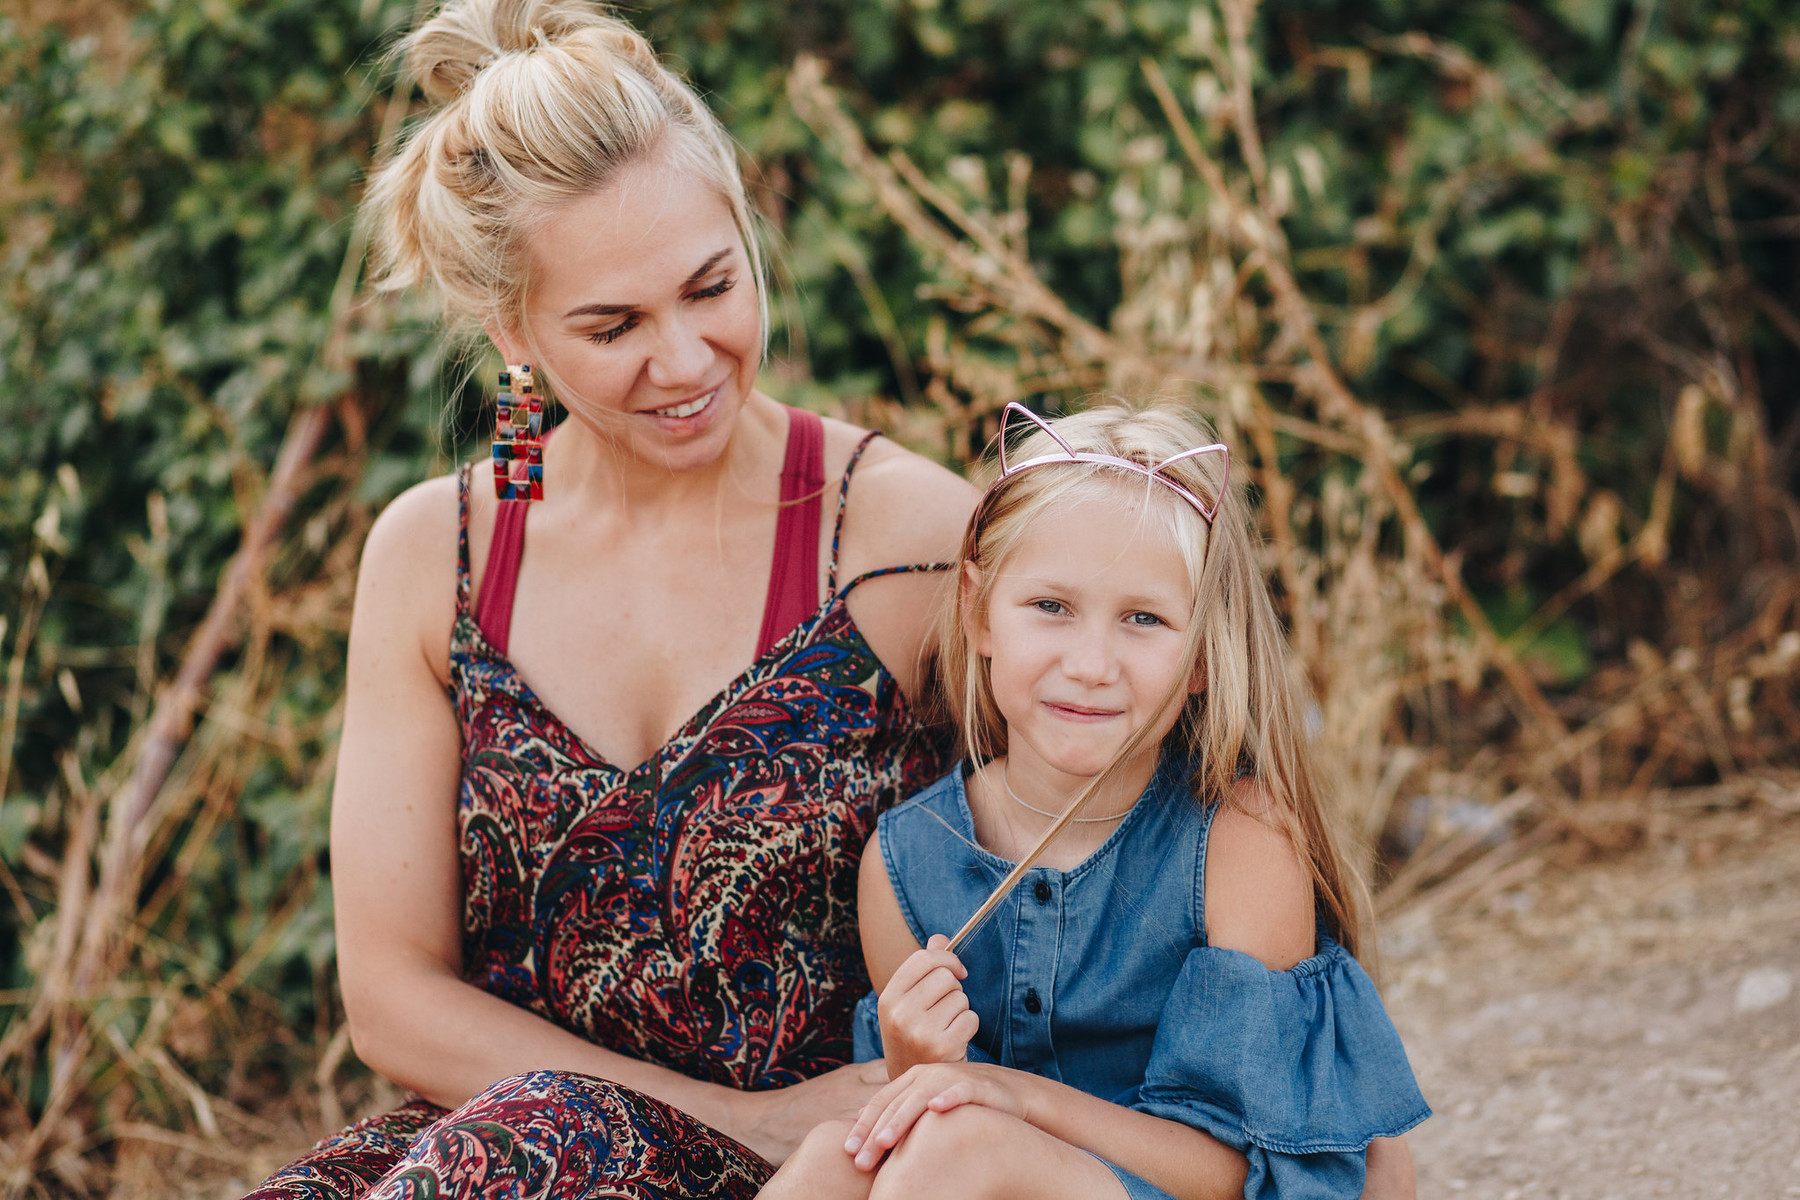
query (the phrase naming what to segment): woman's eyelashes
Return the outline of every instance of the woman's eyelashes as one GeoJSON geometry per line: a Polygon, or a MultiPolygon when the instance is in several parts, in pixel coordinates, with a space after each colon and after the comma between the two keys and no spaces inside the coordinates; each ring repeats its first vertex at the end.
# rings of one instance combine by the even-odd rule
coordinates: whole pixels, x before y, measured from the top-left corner
{"type": "MultiPolygon", "coordinates": [[[[640,314],[631,313],[616,325],[584,335],[588,341],[601,345],[610,344],[639,325],[641,321],[640,314]]],[[[683,299],[690,301],[704,301],[722,296],[736,286],[736,278],[727,276],[707,287],[690,293],[683,299]]]]}

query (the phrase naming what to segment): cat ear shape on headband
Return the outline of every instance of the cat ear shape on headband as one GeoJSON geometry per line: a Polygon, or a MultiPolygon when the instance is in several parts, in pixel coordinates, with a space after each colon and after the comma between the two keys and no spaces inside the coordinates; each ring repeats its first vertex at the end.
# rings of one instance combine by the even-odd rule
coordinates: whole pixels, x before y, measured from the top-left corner
{"type": "Polygon", "coordinates": [[[1229,448],[1220,442],[1193,448],[1174,455],[1151,467],[1116,456],[1087,452],[1077,452],[1046,422],[1021,403],[1009,402],[1002,414],[999,452],[1001,481],[1028,468],[1055,463],[1085,463],[1109,466],[1141,474],[1170,489],[1191,505],[1208,523],[1212,523],[1226,491],[1230,467],[1229,448]],[[1181,484],[1161,473],[1176,462],[1212,453],[1221,455],[1223,463],[1218,495],[1210,506],[1181,484]],[[1050,437],[1062,452],[1043,455],[1018,463],[1009,463],[1006,444],[1007,426],[1014,413],[1020,414],[1050,437]]]}

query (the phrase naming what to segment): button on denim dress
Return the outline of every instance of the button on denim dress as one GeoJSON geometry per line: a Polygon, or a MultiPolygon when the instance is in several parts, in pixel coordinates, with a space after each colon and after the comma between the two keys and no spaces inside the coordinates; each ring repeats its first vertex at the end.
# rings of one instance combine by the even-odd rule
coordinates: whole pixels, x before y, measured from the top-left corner
{"type": "MultiPolygon", "coordinates": [[[[1184,764],[1166,757],[1142,797],[1102,846],[1072,870],[1033,867],[959,952],[968,972],[963,987],[980,1022],[969,1057],[1034,1073],[1122,1105],[1198,1128],[1245,1155],[1250,1165],[1244,1195],[1255,1200],[1314,1200],[1361,1196],[1368,1141],[1399,1135],[1429,1116],[1399,1039],[1371,980],[1349,952],[1321,933],[1316,954],[1287,971],[1271,971],[1249,955],[1206,945],[1204,903],[1207,838],[1216,809],[1195,800],[1184,764]]],[[[909,929],[922,946],[932,934],[954,934],[1013,865],[977,845],[960,768],[878,820],[880,853],[909,929]]],[[[858,1006],[855,1037],[859,1062],[882,1056],[875,995],[858,1006]]],[[[1168,1194],[1110,1162],[1133,1200],[1166,1199],[1168,1194]]]]}

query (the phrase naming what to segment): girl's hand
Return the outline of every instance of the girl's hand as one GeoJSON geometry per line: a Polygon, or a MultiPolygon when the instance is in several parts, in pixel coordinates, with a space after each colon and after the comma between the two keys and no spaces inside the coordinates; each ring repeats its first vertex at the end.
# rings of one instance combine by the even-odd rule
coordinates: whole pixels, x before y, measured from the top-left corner
{"type": "Polygon", "coordinates": [[[893,1081],[863,1107],[845,1143],[845,1151],[853,1156],[857,1168],[872,1172],[886,1153],[894,1148],[926,1111],[945,1112],[965,1104],[978,1104],[1029,1122],[1026,1094],[1019,1089],[1032,1078],[1028,1074],[993,1065],[962,1062],[917,1065],[893,1081]]]}
{"type": "Polygon", "coordinates": [[[890,1079],[897,1079],[911,1067],[923,1063],[957,1062],[966,1059],[967,1044],[980,1026],[960,983],[968,972],[958,958],[948,950],[949,938],[934,934],[924,949],[915,952],[899,966],[880,995],[878,1013],[890,1079]]]}

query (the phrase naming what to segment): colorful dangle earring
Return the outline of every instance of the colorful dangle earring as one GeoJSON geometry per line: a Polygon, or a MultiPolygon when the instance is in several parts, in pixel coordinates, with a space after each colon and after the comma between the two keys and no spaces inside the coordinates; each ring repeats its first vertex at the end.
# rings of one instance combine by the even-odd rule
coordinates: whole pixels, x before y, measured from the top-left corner
{"type": "Polygon", "coordinates": [[[544,498],[542,433],[543,401],[535,389],[531,365],[509,365],[499,373],[493,461],[497,497],[501,500],[540,500],[544,498]]]}

